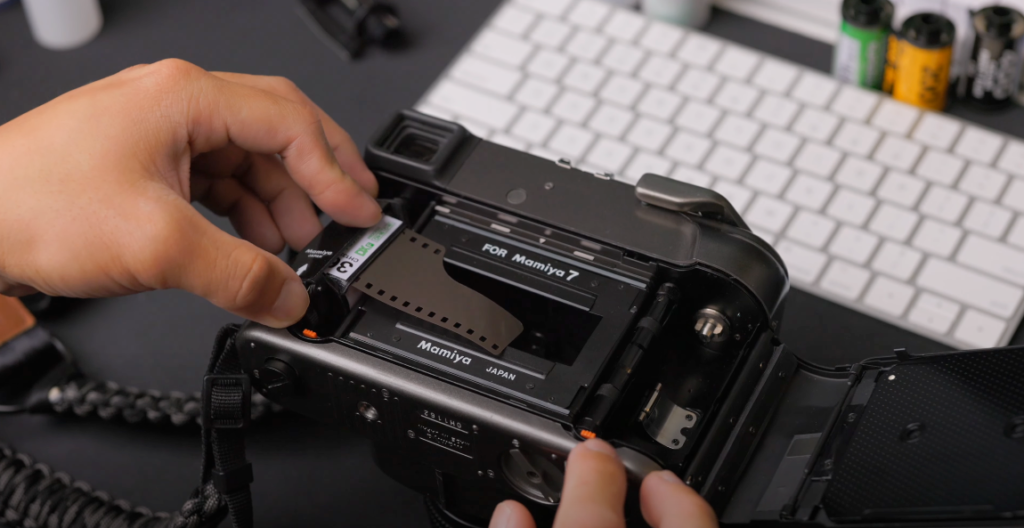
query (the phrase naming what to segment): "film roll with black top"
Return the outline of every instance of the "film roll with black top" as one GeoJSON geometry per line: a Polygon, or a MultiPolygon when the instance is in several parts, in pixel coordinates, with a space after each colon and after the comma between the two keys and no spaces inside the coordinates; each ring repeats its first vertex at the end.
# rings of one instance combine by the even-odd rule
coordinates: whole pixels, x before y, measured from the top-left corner
{"type": "Polygon", "coordinates": [[[1003,6],[991,6],[972,13],[971,21],[975,34],[963,95],[969,101],[981,107],[991,109],[1003,108],[1012,102],[1019,87],[1024,49],[1024,15],[1011,7],[1003,6]]]}
{"type": "MultiPolygon", "coordinates": [[[[821,366],[805,363],[777,337],[789,284],[785,265],[770,245],[753,235],[728,201],[717,193],[648,173],[635,187],[478,139],[456,124],[408,111],[395,116],[371,141],[365,159],[380,181],[383,221],[365,230],[330,224],[292,263],[311,295],[310,313],[291,329],[273,329],[251,322],[221,332],[201,394],[183,404],[164,399],[173,423],[201,423],[204,442],[200,484],[178,515],[159,515],[83,492],[70,498],[105,508],[100,526],[212,526],[229,513],[236,528],[253,525],[250,486],[267,486],[244,455],[244,430],[268,403],[362,434],[372,443],[380,470],[424,496],[430,521],[438,527],[485,527],[496,504],[511,498],[525,504],[540,526],[550,525],[562,497],[565,463],[572,447],[598,436],[614,446],[630,478],[626,514],[629,526],[644,526],[636,495],[642,477],[655,470],[670,469],[708,501],[724,523],[788,522],[826,526],[1003,526],[1024,519],[1024,346],[921,356],[902,350],[854,365],[821,366]]],[[[70,360],[39,341],[40,351],[9,352],[12,338],[0,352],[0,380],[18,368],[27,376],[17,394],[3,393],[7,412],[28,412],[27,394],[44,403],[36,410],[57,412],[55,401],[86,387],[96,395],[104,385],[84,382],[70,360]]],[[[59,490],[88,488],[39,478],[53,473],[0,448],[0,466],[59,490]]],[[[0,508],[13,508],[37,526],[49,522],[23,500],[25,488],[9,489],[0,478],[0,508]]],[[[142,420],[114,405],[133,392],[112,390],[100,417],[142,420]]],[[[12,317],[20,336],[30,335],[31,320],[12,317]]]]}

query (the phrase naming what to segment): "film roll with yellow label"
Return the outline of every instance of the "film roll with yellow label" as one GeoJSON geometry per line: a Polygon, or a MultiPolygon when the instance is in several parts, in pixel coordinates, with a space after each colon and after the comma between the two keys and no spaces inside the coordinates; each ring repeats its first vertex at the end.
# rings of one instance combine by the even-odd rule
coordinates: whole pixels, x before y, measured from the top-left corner
{"type": "Polygon", "coordinates": [[[933,13],[921,13],[908,18],[903,24],[895,43],[895,49],[890,52],[890,63],[887,67],[883,88],[890,88],[894,99],[926,109],[941,110],[945,108],[948,98],[955,32],[955,26],[947,17],[933,13]]]}

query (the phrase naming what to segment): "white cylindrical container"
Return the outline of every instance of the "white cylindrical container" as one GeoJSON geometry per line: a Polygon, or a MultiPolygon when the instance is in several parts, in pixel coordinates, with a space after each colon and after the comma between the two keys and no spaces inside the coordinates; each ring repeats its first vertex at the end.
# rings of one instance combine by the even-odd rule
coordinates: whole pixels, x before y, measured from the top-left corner
{"type": "Polygon", "coordinates": [[[711,15],[712,0],[641,0],[641,9],[648,16],[670,23],[696,28],[700,28],[706,25],[711,15]]]}
{"type": "Polygon", "coordinates": [[[66,50],[79,47],[89,42],[98,35],[103,25],[103,18],[99,0],[23,0],[24,8],[33,37],[37,43],[45,48],[53,50],[66,50]]]}

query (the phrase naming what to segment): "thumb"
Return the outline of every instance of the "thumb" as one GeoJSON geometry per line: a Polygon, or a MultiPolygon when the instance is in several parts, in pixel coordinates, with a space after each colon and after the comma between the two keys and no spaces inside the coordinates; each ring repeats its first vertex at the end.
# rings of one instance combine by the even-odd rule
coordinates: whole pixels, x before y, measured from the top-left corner
{"type": "Polygon", "coordinates": [[[304,315],[309,303],[308,295],[300,279],[290,267],[274,255],[223,231],[192,210],[186,223],[189,227],[187,243],[179,245],[177,265],[166,267],[168,286],[183,289],[205,298],[214,304],[237,315],[280,329],[295,323],[304,315]]]}
{"type": "Polygon", "coordinates": [[[697,492],[685,484],[671,471],[660,471],[649,474],[643,481],[640,493],[641,507],[644,518],[653,528],[717,528],[718,524],[714,511],[697,492]]]}

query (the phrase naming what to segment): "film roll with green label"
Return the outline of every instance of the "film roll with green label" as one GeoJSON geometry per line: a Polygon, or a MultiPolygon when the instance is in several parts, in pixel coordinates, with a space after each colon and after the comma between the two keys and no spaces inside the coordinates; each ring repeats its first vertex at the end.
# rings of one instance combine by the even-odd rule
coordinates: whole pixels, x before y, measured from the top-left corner
{"type": "Polygon", "coordinates": [[[844,0],[842,7],[842,16],[841,29],[834,49],[833,66],[833,75],[841,81],[872,89],[881,89],[886,61],[886,52],[894,9],[890,0],[844,0]]]}

